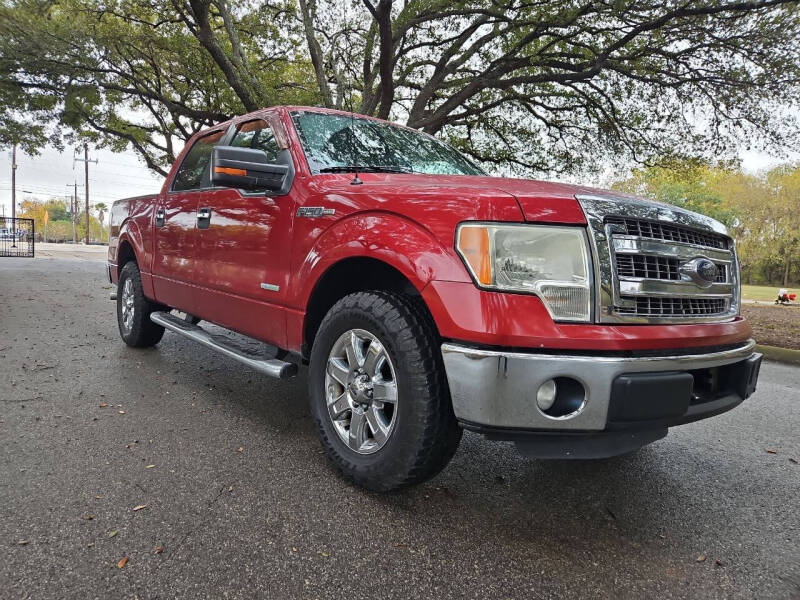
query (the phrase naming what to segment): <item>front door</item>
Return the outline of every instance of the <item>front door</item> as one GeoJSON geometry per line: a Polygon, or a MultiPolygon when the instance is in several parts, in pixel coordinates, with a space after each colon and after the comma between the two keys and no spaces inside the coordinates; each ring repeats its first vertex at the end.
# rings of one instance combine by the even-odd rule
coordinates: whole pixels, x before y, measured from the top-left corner
{"type": "Polygon", "coordinates": [[[197,210],[199,198],[205,195],[210,187],[210,157],[213,146],[221,140],[225,132],[217,131],[196,140],[185,156],[168,190],[159,196],[154,221],[154,256],[152,269],[155,298],[167,305],[194,314],[197,306],[192,284],[195,276],[197,236],[197,210]]]}
{"type": "MultiPolygon", "coordinates": [[[[286,325],[283,302],[286,294],[290,261],[290,231],[292,215],[291,196],[270,196],[264,191],[216,188],[211,192],[204,193],[198,209],[198,239],[195,278],[198,307],[197,316],[280,347],[285,347],[286,325]]],[[[277,162],[278,154],[282,152],[268,123],[262,120],[253,120],[239,125],[229,145],[264,150],[271,162],[277,162]]]]}

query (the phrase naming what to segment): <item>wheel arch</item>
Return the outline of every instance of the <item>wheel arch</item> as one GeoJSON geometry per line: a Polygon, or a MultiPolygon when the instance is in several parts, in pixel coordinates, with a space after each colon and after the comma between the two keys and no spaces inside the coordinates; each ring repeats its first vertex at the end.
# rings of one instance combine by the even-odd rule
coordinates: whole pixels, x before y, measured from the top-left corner
{"type": "Polygon", "coordinates": [[[131,242],[126,238],[119,242],[117,253],[117,265],[116,263],[117,271],[117,278],[119,276],[126,263],[132,261],[138,263],[135,251],[131,242]]]}
{"type": "Polygon", "coordinates": [[[325,316],[334,304],[346,296],[356,292],[374,290],[395,292],[416,299],[424,309],[435,327],[435,322],[420,292],[408,277],[398,269],[386,262],[376,258],[364,256],[355,256],[342,259],[328,267],[316,282],[306,305],[306,311],[303,323],[303,335],[302,356],[308,359],[318,330],[325,316]]]}

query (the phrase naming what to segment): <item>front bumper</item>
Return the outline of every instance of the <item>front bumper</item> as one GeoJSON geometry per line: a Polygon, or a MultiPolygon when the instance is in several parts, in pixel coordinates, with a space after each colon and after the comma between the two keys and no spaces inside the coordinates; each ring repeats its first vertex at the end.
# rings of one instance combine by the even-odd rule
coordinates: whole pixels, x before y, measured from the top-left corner
{"type": "Polygon", "coordinates": [[[554,435],[561,434],[572,440],[587,439],[598,441],[615,438],[611,448],[573,452],[572,456],[597,456],[617,454],[651,442],[666,434],[666,428],[719,414],[737,406],[755,390],[762,355],[753,352],[755,342],[750,340],[742,345],[702,353],[637,356],[529,353],[480,349],[449,343],[443,344],[442,351],[455,414],[465,428],[476,430],[500,439],[549,441],[544,445],[550,449],[531,453],[545,456],[558,455],[562,440],[554,435]],[[537,407],[536,396],[541,385],[550,379],[570,383],[573,391],[582,389],[581,401],[575,402],[573,412],[556,417],[544,413],[537,407]],[[628,441],[620,446],[619,438],[628,441]]]}

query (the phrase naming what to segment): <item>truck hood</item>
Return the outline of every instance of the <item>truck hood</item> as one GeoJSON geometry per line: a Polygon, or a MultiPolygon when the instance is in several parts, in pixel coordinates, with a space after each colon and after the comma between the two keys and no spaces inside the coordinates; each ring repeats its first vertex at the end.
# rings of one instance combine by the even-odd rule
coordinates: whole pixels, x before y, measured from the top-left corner
{"type": "Polygon", "coordinates": [[[585,216],[576,198],[578,194],[609,195],[608,191],[590,187],[584,186],[533,180],[497,178],[486,177],[480,179],[487,179],[498,189],[506,192],[514,196],[520,207],[527,222],[585,223],[585,216]]]}
{"type": "MultiPolygon", "coordinates": [[[[365,187],[383,187],[391,189],[392,193],[407,195],[418,193],[425,196],[436,193],[436,189],[447,190],[450,194],[455,190],[462,190],[465,197],[485,194],[493,190],[500,195],[510,195],[516,200],[525,221],[573,224],[586,224],[585,216],[575,196],[578,194],[609,195],[609,191],[583,186],[532,180],[483,176],[464,176],[409,174],[383,174],[367,173],[358,175],[364,181],[365,187]]],[[[352,175],[344,176],[338,174],[329,177],[339,179],[352,179],[352,175]]]]}

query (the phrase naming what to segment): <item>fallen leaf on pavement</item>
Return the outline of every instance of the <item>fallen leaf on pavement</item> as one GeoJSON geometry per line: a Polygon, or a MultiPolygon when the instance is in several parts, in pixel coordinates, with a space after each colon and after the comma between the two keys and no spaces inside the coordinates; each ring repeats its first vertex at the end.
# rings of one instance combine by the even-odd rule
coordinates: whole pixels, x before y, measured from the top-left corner
{"type": "Polygon", "coordinates": [[[116,565],[118,569],[122,569],[127,563],[129,559],[127,558],[129,557],[123,557],[116,565]]]}
{"type": "Polygon", "coordinates": [[[108,537],[110,538],[114,537],[118,535],[118,530],[114,530],[114,531],[109,532],[108,537]]]}
{"type": "Polygon", "coordinates": [[[103,402],[99,404],[99,407],[104,408],[108,406],[108,403],[104,402],[103,402]]]}
{"type": "Polygon", "coordinates": [[[138,505],[133,508],[133,511],[139,511],[147,507],[146,503],[142,505],[138,505]]]}
{"type": "Polygon", "coordinates": [[[156,554],[160,554],[163,553],[164,549],[163,546],[159,545],[160,546],[156,546],[155,551],[156,554]]]}
{"type": "Polygon", "coordinates": [[[95,495],[95,499],[100,499],[103,497],[100,495],[95,495]]]}
{"type": "Polygon", "coordinates": [[[706,560],[706,556],[703,554],[701,554],[696,558],[696,562],[703,562],[706,560]]]}

